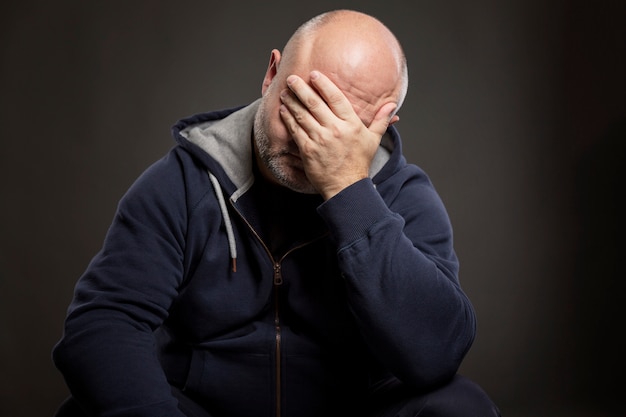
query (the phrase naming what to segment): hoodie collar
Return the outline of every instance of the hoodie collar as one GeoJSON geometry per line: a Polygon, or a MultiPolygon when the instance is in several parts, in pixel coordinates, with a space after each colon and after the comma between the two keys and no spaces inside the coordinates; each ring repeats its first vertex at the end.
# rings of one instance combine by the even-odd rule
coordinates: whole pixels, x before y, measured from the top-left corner
{"type": "MultiPolygon", "coordinates": [[[[253,166],[252,134],[255,115],[261,102],[260,98],[249,105],[230,110],[199,115],[179,122],[174,128],[178,141],[197,155],[206,165],[209,170],[224,184],[224,179],[219,174],[222,170],[229,181],[233,183],[235,188],[231,197],[235,201],[254,183],[253,166]]],[[[399,136],[394,127],[390,127],[383,137],[371,165],[369,174],[370,178],[374,178],[392,158],[392,154],[398,154],[400,146],[399,136]]]]}

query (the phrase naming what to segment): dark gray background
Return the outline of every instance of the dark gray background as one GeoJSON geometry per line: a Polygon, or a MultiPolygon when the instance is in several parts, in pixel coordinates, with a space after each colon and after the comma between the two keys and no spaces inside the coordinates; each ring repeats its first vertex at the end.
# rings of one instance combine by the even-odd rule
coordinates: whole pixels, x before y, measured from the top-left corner
{"type": "Polygon", "coordinates": [[[101,244],[119,198],[138,175],[173,145],[168,129],[178,118],[199,112],[247,103],[257,97],[271,48],[279,47],[301,22],[324,10],[347,7],[375,14],[395,32],[407,51],[412,82],[399,125],[407,157],[427,170],[449,209],[462,266],[461,279],[479,314],[478,337],[461,370],[484,386],[507,416],[607,416],[623,407],[624,342],[619,338],[624,329],[623,208],[615,197],[623,195],[625,91],[625,2],[576,0],[376,1],[175,1],[21,1],[0,5],[0,176],[1,180],[0,287],[0,416],[49,416],[68,392],[50,360],[50,350],[62,332],[62,322],[75,282],[101,244]]]}

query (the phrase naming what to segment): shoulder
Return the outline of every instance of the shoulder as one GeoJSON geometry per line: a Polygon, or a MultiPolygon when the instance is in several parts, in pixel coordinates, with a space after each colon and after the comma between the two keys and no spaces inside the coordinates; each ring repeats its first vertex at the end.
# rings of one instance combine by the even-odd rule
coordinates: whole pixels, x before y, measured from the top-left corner
{"type": "Polygon", "coordinates": [[[175,146],[168,153],[145,169],[133,183],[121,200],[120,206],[132,207],[133,210],[146,210],[179,211],[184,207],[191,208],[196,206],[206,193],[210,186],[208,175],[203,165],[186,150],[179,146],[175,146]]]}

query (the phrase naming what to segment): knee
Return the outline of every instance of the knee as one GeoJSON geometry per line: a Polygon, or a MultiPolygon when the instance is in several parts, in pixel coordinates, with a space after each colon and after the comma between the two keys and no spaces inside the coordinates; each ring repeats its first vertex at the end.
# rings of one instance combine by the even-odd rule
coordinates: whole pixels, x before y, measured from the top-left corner
{"type": "Polygon", "coordinates": [[[429,395],[424,408],[417,416],[424,417],[437,417],[441,416],[452,417],[500,417],[500,412],[497,407],[488,395],[477,383],[463,376],[456,375],[450,383],[436,390],[429,395]]]}
{"type": "Polygon", "coordinates": [[[61,404],[54,415],[54,417],[87,417],[87,414],[85,412],[74,398],[70,396],[61,404]]]}

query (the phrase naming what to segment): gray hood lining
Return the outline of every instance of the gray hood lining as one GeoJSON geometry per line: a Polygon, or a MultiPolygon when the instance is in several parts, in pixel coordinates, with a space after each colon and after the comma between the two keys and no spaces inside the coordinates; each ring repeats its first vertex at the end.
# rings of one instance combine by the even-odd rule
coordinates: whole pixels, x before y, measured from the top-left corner
{"type": "MultiPolygon", "coordinates": [[[[191,126],[181,131],[181,135],[191,142],[198,146],[218,162],[224,170],[226,174],[238,189],[231,197],[234,201],[253,184],[252,165],[252,134],[255,115],[260,104],[261,98],[222,119],[191,126]]],[[[369,175],[371,179],[380,171],[389,159],[393,148],[393,142],[388,132],[385,134],[371,164],[369,175]]]]}
{"type": "Polygon", "coordinates": [[[221,119],[187,127],[180,134],[192,143],[198,146],[218,162],[225,172],[238,189],[243,187],[247,189],[252,182],[252,134],[255,115],[260,103],[260,98],[251,104],[221,119]]]}

